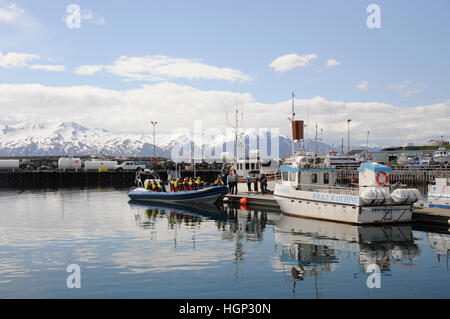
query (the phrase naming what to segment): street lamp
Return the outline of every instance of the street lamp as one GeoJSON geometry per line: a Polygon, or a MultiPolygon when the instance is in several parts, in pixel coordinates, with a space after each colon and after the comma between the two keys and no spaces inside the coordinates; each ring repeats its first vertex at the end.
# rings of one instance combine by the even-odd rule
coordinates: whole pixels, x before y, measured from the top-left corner
{"type": "Polygon", "coordinates": [[[350,125],[351,119],[349,119],[347,120],[348,124],[348,149],[347,153],[348,163],[349,168],[350,166],[350,156],[349,158],[350,154],[349,155],[350,151],[350,125]]]}
{"type": "Polygon", "coordinates": [[[154,154],[154,158],[156,158],[156,152],[155,137],[155,129],[158,122],[154,121],[151,121],[151,123],[153,126],[153,142],[154,154]]]}

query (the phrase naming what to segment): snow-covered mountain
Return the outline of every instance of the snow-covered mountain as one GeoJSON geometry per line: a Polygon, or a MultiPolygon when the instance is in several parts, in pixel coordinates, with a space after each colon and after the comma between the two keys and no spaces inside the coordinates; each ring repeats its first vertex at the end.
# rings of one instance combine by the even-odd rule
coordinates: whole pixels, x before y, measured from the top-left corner
{"type": "MultiPolygon", "coordinates": [[[[77,155],[146,156],[153,156],[153,136],[149,131],[149,134],[127,134],[110,132],[103,129],[85,127],[73,122],[63,122],[59,123],[27,122],[10,124],[0,123],[0,156],[29,156],[52,155],[60,156],[77,155]]],[[[181,149],[191,149],[193,138],[182,133],[176,134],[158,135],[156,150],[156,156],[170,157],[174,147],[181,149]]],[[[227,143],[228,150],[233,150],[233,138],[226,139],[211,137],[202,141],[204,146],[225,152],[224,143],[227,143]]],[[[279,136],[279,157],[288,157],[291,152],[291,139],[284,136],[279,136]]],[[[253,129],[249,129],[244,132],[243,144],[247,145],[248,152],[248,139],[257,136],[261,138],[264,133],[253,129]]],[[[324,143],[318,142],[318,154],[324,154],[331,147],[324,143]]],[[[306,143],[306,151],[314,151],[315,147],[314,141],[308,139],[306,143]]],[[[202,146],[195,144],[195,150],[201,154],[202,146]]],[[[296,143],[296,150],[300,149],[301,143],[296,143]]]]}

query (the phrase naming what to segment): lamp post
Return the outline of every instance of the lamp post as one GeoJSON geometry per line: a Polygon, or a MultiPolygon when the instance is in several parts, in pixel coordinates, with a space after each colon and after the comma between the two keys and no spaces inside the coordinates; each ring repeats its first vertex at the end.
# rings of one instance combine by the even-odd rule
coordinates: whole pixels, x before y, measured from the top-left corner
{"type": "Polygon", "coordinates": [[[369,135],[370,131],[368,129],[367,134],[367,139],[366,150],[367,148],[366,153],[366,161],[367,161],[369,153],[369,135]]]}
{"type": "Polygon", "coordinates": [[[347,154],[348,164],[349,169],[350,167],[350,159],[349,155],[350,151],[350,125],[351,119],[349,119],[347,120],[348,124],[348,149],[347,154]]]}
{"type": "Polygon", "coordinates": [[[153,126],[153,142],[154,154],[154,158],[156,158],[156,152],[155,137],[155,129],[158,122],[156,121],[151,121],[151,123],[153,126]]]}

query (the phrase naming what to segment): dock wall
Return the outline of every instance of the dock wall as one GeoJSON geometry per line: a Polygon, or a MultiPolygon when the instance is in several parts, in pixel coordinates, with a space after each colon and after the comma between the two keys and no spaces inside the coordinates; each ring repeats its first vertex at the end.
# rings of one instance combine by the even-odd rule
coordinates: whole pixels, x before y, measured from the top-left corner
{"type": "MultiPolygon", "coordinates": [[[[128,188],[135,185],[135,172],[125,172],[111,171],[107,172],[87,171],[0,171],[0,188],[17,188],[22,189],[45,188],[72,188],[95,187],[100,186],[105,187],[128,188]]],[[[204,180],[208,182],[214,181],[220,171],[212,170],[201,170],[196,172],[196,176],[200,176],[204,180]]],[[[181,171],[182,178],[187,177],[194,177],[194,171],[181,171]]],[[[156,171],[162,180],[167,180],[167,171],[156,171]]],[[[142,174],[141,179],[149,178],[148,175],[142,174]]]]}

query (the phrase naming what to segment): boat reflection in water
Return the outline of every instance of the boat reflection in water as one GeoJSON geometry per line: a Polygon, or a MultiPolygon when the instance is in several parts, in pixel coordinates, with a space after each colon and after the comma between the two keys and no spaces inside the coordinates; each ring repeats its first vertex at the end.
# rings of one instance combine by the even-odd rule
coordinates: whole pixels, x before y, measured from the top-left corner
{"type": "Polygon", "coordinates": [[[314,276],[317,297],[319,297],[317,282],[321,272],[329,272],[335,270],[340,257],[344,253],[355,255],[360,266],[359,272],[353,276],[361,275],[368,276],[374,271],[368,269],[368,265],[377,265],[383,275],[391,271],[391,263],[403,266],[412,266],[414,261],[420,254],[420,249],[414,242],[412,230],[412,226],[404,224],[398,225],[393,224],[377,225],[364,225],[357,226],[348,224],[314,220],[283,215],[275,226],[275,241],[279,248],[279,256],[284,269],[290,269],[293,280],[293,291],[295,295],[295,286],[297,281],[303,280],[308,276],[314,276]]]}
{"type": "Polygon", "coordinates": [[[235,268],[235,274],[237,275],[240,263],[244,258],[246,249],[251,249],[246,246],[246,242],[260,242],[264,240],[263,235],[267,225],[274,225],[280,217],[279,211],[274,209],[264,209],[252,210],[242,206],[239,208],[225,204],[221,205],[208,205],[153,203],[149,202],[145,203],[138,201],[129,201],[130,206],[136,209],[135,218],[140,227],[151,230],[153,239],[161,235],[161,229],[157,230],[156,224],[160,221],[159,218],[167,218],[168,222],[169,228],[175,230],[174,237],[175,248],[178,241],[177,238],[180,234],[177,230],[182,231],[189,228],[194,230],[192,239],[195,243],[195,228],[199,229],[198,234],[209,232],[211,221],[215,222],[216,231],[220,233],[220,239],[234,243],[234,251],[228,251],[233,257],[235,268]]]}
{"type": "Polygon", "coordinates": [[[428,233],[428,239],[429,247],[433,249],[436,253],[436,255],[438,262],[441,262],[441,258],[445,258],[446,268],[449,269],[449,265],[450,245],[450,235],[446,234],[428,233]]]}

